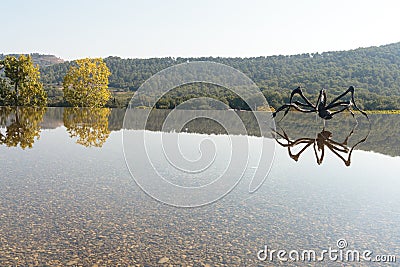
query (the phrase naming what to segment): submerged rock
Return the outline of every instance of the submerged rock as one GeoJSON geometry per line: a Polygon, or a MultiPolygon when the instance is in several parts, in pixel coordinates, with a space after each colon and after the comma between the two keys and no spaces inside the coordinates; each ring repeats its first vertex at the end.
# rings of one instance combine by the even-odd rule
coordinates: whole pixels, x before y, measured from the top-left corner
{"type": "Polygon", "coordinates": [[[158,264],[161,264],[166,263],[170,260],[169,259],[168,257],[164,257],[160,259],[159,258],[158,264]]]}

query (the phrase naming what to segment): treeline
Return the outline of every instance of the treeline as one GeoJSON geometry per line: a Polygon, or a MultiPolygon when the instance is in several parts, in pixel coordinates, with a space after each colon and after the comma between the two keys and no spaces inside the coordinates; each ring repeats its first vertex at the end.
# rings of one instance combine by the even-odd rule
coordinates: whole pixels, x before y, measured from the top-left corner
{"type": "MultiPolygon", "coordinates": [[[[156,73],[170,66],[191,61],[212,61],[228,65],[241,71],[252,79],[261,89],[271,106],[276,108],[286,101],[292,89],[302,86],[313,101],[317,96],[318,91],[325,87],[328,91],[328,97],[332,97],[344,91],[352,84],[356,89],[356,97],[359,105],[365,109],[372,110],[381,110],[400,109],[400,42],[384,46],[364,48],[346,51],[305,54],[286,56],[277,56],[246,58],[229,58],[213,57],[191,58],[174,58],[170,57],[146,59],[122,59],[118,57],[110,57],[103,59],[112,73],[109,80],[109,86],[116,91],[136,91],[144,81],[156,73]]],[[[61,84],[63,78],[71,63],[66,62],[41,68],[41,77],[46,89],[50,92],[49,96],[57,96],[57,89],[61,84]]],[[[170,108],[179,104],[172,96],[167,100],[163,99],[159,107],[170,108]]],[[[225,99],[231,108],[246,109],[241,102],[225,99]]]]}

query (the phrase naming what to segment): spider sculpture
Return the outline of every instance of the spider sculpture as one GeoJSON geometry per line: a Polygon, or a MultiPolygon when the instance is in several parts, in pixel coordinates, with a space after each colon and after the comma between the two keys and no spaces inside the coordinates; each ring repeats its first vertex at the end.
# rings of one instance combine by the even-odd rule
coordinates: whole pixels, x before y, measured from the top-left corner
{"type": "Polygon", "coordinates": [[[336,114],[346,110],[350,111],[350,112],[354,118],[354,114],[351,109],[352,106],[361,113],[368,118],[367,114],[356,106],[354,99],[354,87],[350,86],[348,90],[334,99],[329,103],[327,102],[326,91],[325,89],[320,90],[319,96],[315,105],[314,105],[305,97],[301,88],[299,87],[292,91],[289,103],[285,104],[279,108],[272,114],[274,118],[279,111],[285,110],[284,116],[286,116],[290,109],[293,108],[301,112],[306,113],[311,113],[316,112],[318,116],[325,120],[329,120],[336,114]],[[299,95],[304,102],[300,101],[292,101],[295,95],[299,95]],[[351,100],[342,100],[349,92],[351,95],[351,100]]]}
{"type": "Polygon", "coordinates": [[[287,147],[289,156],[297,162],[302,153],[309,147],[313,145],[314,152],[318,165],[322,163],[325,153],[325,146],[344,162],[346,166],[350,166],[351,162],[351,155],[356,146],[366,141],[369,135],[369,130],[366,136],[349,148],[348,144],[348,140],[353,133],[355,128],[355,125],[343,142],[339,142],[332,139],[333,133],[324,129],[319,133],[317,134],[316,138],[300,138],[296,140],[292,141],[288,136],[285,131],[281,128],[284,134],[274,131],[277,135],[275,138],[278,144],[284,147],[287,147]],[[297,154],[293,154],[291,149],[303,145],[301,149],[297,154]],[[286,140],[287,144],[282,142],[276,137],[278,136],[286,140]]]}

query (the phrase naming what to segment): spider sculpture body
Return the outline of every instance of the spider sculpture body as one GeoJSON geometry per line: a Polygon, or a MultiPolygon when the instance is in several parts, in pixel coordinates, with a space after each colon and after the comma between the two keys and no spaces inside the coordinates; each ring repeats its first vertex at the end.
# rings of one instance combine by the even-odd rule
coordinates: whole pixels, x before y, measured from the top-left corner
{"type": "Polygon", "coordinates": [[[272,114],[274,118],[279,111],[285,110],[284,116],[286,116],[290,109],[293,108],[298,111],[305,113],[317,113],[319,117],[325,120],[331,119],[334,115],[343,111],[348,110],[354,118],[354,114],[350,108],[353,107],[364,115],[368,118],[367,114],[356,106],[354,99],[354,87],[350,85],[349,89],[337,97],[333,99],[329,104],[327,101],[326,90],[324,89],[320,90],[319,96],[315,105],[310,102],[304,94],[301,88],[299,87],[292,91],[290,98],[289,103],[285,104],[279,108],[272,114]],[[293,97],[298,94],[303,101],[293,101],[293,97]],[[343,100],[346,95],[351,94],[351,100],[343,100]]]}

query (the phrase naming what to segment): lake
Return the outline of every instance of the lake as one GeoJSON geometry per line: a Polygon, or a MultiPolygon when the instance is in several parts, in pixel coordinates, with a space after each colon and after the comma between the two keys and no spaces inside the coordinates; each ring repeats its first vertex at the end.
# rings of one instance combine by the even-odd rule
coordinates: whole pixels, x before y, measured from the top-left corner
{"type": "MultiPolygon", "coordinates": [[[[371,251],[371,257],[400,255],[400,115],[370,115],[370,125],[361,115],[357,115],[358,125],[350,115],[340,114],[325,125],[313,115],[291,113],[276,125],[276,131],[267,131],[257,124],[256,117],[270,116],[269,112],[254,115],[250,112],[216,111],[230,131],[206,118],[190,121],[182,128],[166,127],[164,123],[169,115],[168,111],[154,109],[147,118],[144,111],[136,110],[128,122],[124,124],[125,110],[54,108],[40,109],[18,108],[0,108],[0,266],[180,266],[270,266],[277,265],[316,266],[370,266],[370,261],[356,262],[325,258],[324,262],[284,259],[297,256],[293,251],[314,250],[318,254],[330,248],[344,252],[348,250],[371,251]],[[247,134],[234,131],[239,128],[227,118],[233,113],[243,121],[247,134]],[[265,246],[270,250],[285,250],[287,254],[279,259],[277,253],[265,255],[265,246]],[[208,189],[192,192],[179,191],[191,187],[208,189]],[[169,184],[178,185],[176,191],[168,189],[169,184]],[[140,143],[145,139],[147,146],[142,148],[140,143]],[[229,174],[219,180],[219,173],[229,174]],[[146,160],[149,156],[152,161],[150,166],[146,160]]],[[[396,264],[372,262],[374,266],[391,266],[396,264]]],[[[181,111],[177,116],[191,115],[189,111],[181,111]]]]}

